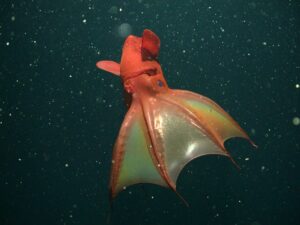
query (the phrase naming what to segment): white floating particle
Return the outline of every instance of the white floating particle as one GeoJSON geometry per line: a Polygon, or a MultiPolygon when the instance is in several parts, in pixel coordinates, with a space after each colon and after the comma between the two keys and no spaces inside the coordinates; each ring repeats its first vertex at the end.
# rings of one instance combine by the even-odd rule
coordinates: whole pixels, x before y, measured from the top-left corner
{"type": "Polygon", "coordinates": [[[11,21],[15,21],[15,16],[12,16],[11,19],[11,21]]]}
{"type": "Polygon", "coordinates": [[[70,166],[69,165],[67,162],[65,165],[66,168],[70,166]]]}
{"type": "Polygon", "coordinates": [[[249,159],[251,158],[247,157],[246,156],[245,161],[249,161],[249,159]]]}
{"type": "Polygon", "coordinates": [[[117,27],[117,32],[118,36],[121,36],[119,37],[124,38],[131,34],[132,30],[132,28],[130,24],[127,23],[123,23],[117,27]]]}
{"type": "Polygon", "coordinates": [[[268,43],[264,41],[263,43],[262,41],[262,45],[266,46],[267,44],[268,43]]]}
{"type": "Polygon", "coordinates": [[[8,42],[6,42],[6,46],[9,46],[11,44],[8,42]]]}
{"type": "Polygon", "coordinates": [[[297,89],[300,88],[300,84],[296,84],[295,86],[297,89]]]}
{"type": "Polygon", "coordinates": [[[82,21],[85,25],[87,21],[88,20],[84,19],[82,21]]]}
{"type": "Polygon", "coordinates": [[[18,161],[21,162],[23,160],[20,158],[18,158],[18,161]]]}
{"type": "Polygon", "coordinates": [[[292,121],[293,125],[297,126],[300,125],[300,118],[298,117],[294,117],[292,121]]]}

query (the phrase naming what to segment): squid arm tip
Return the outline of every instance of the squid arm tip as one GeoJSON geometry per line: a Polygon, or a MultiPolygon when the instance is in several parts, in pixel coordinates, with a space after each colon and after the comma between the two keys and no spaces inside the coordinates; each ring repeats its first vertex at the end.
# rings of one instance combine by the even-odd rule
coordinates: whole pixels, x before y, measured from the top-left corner
{"type": "Polygon", "coordinates": [[[258,145],[257,145],[250,139],[248,139],[251,145],[256,149],[258,149],[258,145]]]}

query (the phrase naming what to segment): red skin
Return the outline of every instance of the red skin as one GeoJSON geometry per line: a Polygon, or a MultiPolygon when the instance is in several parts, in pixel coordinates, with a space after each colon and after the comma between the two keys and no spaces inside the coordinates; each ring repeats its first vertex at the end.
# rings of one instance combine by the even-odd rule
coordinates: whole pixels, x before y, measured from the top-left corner
{"type": "MultiPolygon", "coordinates": [[[[232,137],[243,137],[250,141],[251,144],[255,146],[248,136],[230,116],[219,106],[211,100],[205,97],[191,92],[180,90],[173,90],[169,88],[164,77],[161,67],[157,59],[159,53],[160,41],[158,37],[150,30],[145,30],[142,37],[137,37],[132,35],[128,36],[123,46],[121,64],[111,61],[98,61],[97,67],[121,77],[125,91],[132,97],[132,102],[128,112],[123,122],[114,150],[110,186],[111,198],[115,197],[120,190],[122,185],[126,186],[136,183],[154,183],[171,188],[187,204],[185,200],[176,192],[176,180],[179,173],[184,165],[196,157],[209,154],[218,154],[227,156],[232,159],[224,146],[224,141],[232,137]],[[161,117],[160,113],[167,113],[168,116],[180,115],[185,117],[186,123],[192,124],[199,128],[199,132],[204,134],[206,138],[214,144],[206,150],[202,150],[184,158],[179,154],[174,159],[176,164],[178,160],[177,172],[171,171],[170,167],[166,163],[165,157],[169,157],[170,151],[163,148],[167,142],[161,134],[159,128],[155,128],[157,119],[161,117]],[[152,147],[146,151],[150,151],[151,159],[162,179],[158,182],[151,180],[147,180],[147,177],[138,177],[135,182],[120,184],[119,179],[123,160],[126,153],[126,139],[131,126],[136,118],[142,118],[145,129],[144,134],[149,140],[152,147]],[[199,102],[201,108],[195,108],[185,100],[199,102]],[[207,106],[212,112],[210,115],[207,111],[207,106]]],[[[188,142],[186,147],[190,147],[198,143],[198,139],[188,142]]],[[[188,155],[189,153],[185,148],[184,150],[188,155]]],[[[169,133],[168,126],[165,130],[169,133]]],[[[204,139],[204,144],[207,144],[204,139]]]]}

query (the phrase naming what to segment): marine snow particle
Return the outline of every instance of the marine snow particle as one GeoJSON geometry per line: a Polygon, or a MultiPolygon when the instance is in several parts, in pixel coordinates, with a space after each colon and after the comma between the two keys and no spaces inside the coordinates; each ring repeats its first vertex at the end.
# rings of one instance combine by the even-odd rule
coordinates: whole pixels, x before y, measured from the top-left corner
{"type": "Polygon", "coordinates": [[[300,125],[300,118],[298,117],[294,117],[292,121],[293,125],[297,126],[300,125]]]}
{"type": "Polygon", "coordinates": [[[132,30],[132,29],[131,25],[127,23],[125,23],[121,24],[117,29],[117,32],[120,37],[124,38],[131,34],[132,30]]]}

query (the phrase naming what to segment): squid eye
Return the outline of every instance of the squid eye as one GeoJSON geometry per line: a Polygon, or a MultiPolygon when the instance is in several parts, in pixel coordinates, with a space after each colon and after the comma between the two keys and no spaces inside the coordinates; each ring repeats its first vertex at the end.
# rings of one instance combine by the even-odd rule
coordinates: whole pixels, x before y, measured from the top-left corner
{"type": "Polygon", "coordinates": [[[163,87],[164,85],[162,81],[161,80],[157,80],[157,84],[159,87],[163,87]]]}

